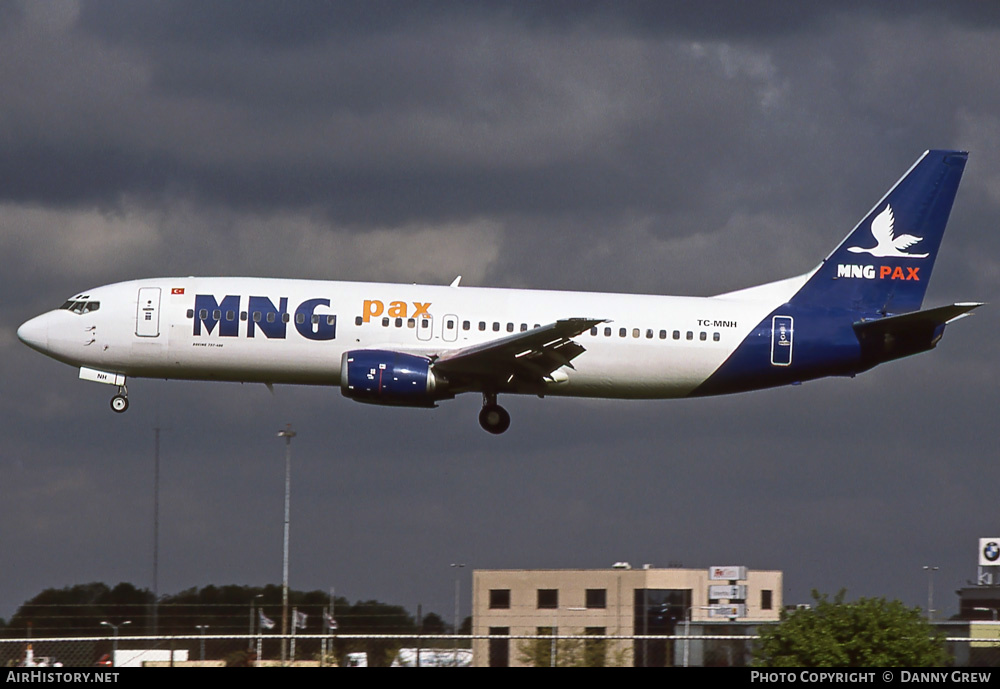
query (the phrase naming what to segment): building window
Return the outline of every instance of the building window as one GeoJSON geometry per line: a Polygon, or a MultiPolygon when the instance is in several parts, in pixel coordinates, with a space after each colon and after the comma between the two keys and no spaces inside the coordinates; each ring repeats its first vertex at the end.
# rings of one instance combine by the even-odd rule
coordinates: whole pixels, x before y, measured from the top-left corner
{"type": "MultiPolygon", "coordinates": [[[[489,667],[509,667],[509,638],[489,639],[489,654],[488,661],[489,667]]],[[[511,633],[509,627],[489,627],[489,636],[507,636],[511,633]]]]}
{"type": "MultiPolygon", "coordinates": [[[[606,640],[602,638],[588,639],[584,641],[584,667],[604,667],[606,663],[606,640]]],[[[588,636],[594,636],[601,637],[606,635],[606,628],[602,627],[585,627],[585,634],[588,636]]]]}
{"type": "Polygon", "coordinates": [[[585,596],[585,602],[586,608],[597,608],[602,609],[606,608],[606,589],[586,589],[585,596]]]}
{"type": "Polygon", "coordinates": [[[537,589],[537,609],[558,609],[558,589],[537,589]]]}
{"type": "Polygon", "coordinates": [[[771,610],[773,603],[773,592],[770,590],[761,590],[761,610],[771,610]]]}
{"type": "Polygon", "coordinates": [[[489,592],[489,609],[510,609],[510,589],[491,589],[489,592]]]}

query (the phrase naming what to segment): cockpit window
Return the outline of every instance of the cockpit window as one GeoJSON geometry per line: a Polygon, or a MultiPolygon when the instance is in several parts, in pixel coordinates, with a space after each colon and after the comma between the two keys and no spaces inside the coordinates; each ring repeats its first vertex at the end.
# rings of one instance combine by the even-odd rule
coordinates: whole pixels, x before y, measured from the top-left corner
{"type": "Polygon", "coordinates": [[[100,306],[100,302],[94,301],[89,301],[69,300],[60,307],[60,310],[68,310],[80,315],[99,310],[100,306]]]}

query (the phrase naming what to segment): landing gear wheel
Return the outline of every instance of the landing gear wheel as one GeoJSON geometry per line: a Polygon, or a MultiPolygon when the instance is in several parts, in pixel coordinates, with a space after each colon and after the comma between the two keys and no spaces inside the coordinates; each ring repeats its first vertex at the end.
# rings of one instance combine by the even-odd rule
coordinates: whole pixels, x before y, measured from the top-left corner
{"type": "Polygon", "coordinates": [[[124,413],[128,408],[129,404],[128,399],[126,396],[120,394],[114,396],[111,400],[110,405],[113,411],[117,413],[124,413]]]}
{"type": "Polygon", "coordinates": [[[494,403],[484,405],[479,415],[479,422],[483,429],[490,433],[499,435],[503,433],[509,428],[511,419],[509,413],[502,407],[494,403]]]}

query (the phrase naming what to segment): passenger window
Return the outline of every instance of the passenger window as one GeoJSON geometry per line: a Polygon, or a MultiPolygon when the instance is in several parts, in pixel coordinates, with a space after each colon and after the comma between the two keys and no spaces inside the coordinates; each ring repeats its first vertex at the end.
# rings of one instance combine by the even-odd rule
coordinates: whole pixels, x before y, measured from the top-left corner
{"type": "MultiPolygon", "coordinates": [[[[355,320],[356,327],[357,326],[361,326],[363,322],[363,317],[359,316],[357,316],[355,320]]],[[[259,319],[256,312],[255,313],[255,321],[259,319]]]]}
{"type": "Polygon", "coordinates": [[[274,323],[275,321],[275,313],[273,312],[268,312],[266,315],[266,321],[269,323],[274,323]]]}
{"type": "Polygon", "coordinates": [[[494,332],[499,332],[500,328],[500,323],[498,322],[494,322],[492,328],[494,332]]]}
{"type": "Polygon", "coordinates": [[[471,325],[470,321],[466,320],[462,323],[462,328],[465,332],[466,331],[470,330],[471,325]]]}
{"type": "Polygon", "coordinates": [[[326,319],[327,323],[327,325],[334,325],[336,321],[336,316],[334,315],[327,315],[326,319]]]}
{"type": "Polygon", "coordinates": [[[295,319],[297,324],[304,324],[305,322],[305,314],[303,313],[297,313],[295,319]]]}
{"type": "Polygon", "coordinates": [[[402,318],[398,317],[395,320],[394,324],[396,328],[401,328],[403,324],[403,322],[402,318]]]}
{"type": "Polygon", "coordinates": [[[598,330],[596,326],[590,329],[590,332],[591,336],[596,336],[598,332],[598,330]]]}
{"type": "Polygon", "coordinates": [[[522,332],[526,332],[528,329],[528,327],[526,323],[522,323],[520,326],[520,331],[522,332]]]}
{"type": "Polygon", "coordinates": [[[199,312],[199,319],[204,320],[208,318],[208,313],[207,309],[200,309],[199,312]]]}
{"type": "Polygon", "coordinates": [[[674,329],[673,334],[673,339],[675,340],[679,340],[680,338],[680,331],[674,329]]]}
{"type": "Polygon", "coordinates": [[[407,321],[407,327],[413,329],[411,328],[415,328],[416,323],[414,318],[408,318],[407,321]]]}
{"type": "Polygon", "coordinates": [[[283,323],[288,323],[290,320],[290,316],[291,315],[286,312],[281,314],[282,318],[281,319],[283,323]]]}
{"type": "Polygon", "coordinates": [[[717,342],[720,341],[720,334],[719,332],[715,332],[713,335],[713,341],[717,342]]]}
{"type": "Polygon", "coordinates": [[[244,311],[241,311],[240,316],[241,321],[245,321],[244,322],[248,320],[248,312],[244,311]]]}
{"type": "Polygon", "coordinates": [[[217,309],[214,309],[212,313],[212,318],[217,321],[220,320],[222,315],[221,310],[217,309]]]}
{"type": "Polygon", "coordinates": [[[390,319],[387,317],[383,317],[382,320],[382,326],[387,328],[390,324],[390,319]]]}
{"type": "Polygon", "coordinates": [[[610,337],[612,333],[612,329],[609,327],[605,327],[604,330],[604,336],[606,337],[610,337]]]}
{"type": "Polygon", "coordinates": [[[634,338],[638,338],[640,335],[640,329],[636,328],[634,328],[632,332],[633,339],[634,338]]]}
{"type": "Polygon", "coordinates": [[[320,320],[320,318],[318,314],[313,314],[311,318],[311,323],[314,324],[319,324],[320,320]]]}
{"type": "Polygon", "coordinates": [[[622,338],[626,337],[627,332],[626,328],[620,328],[619,333],[619,337],[623,337],[622,338]]]}
{"type": "Polygon", "coordinates": [[[508,322],[506,328],[507,332],[513,332],[514,330],[514,324],[510,322],[508,322]]]}
{"type": "Polygon", "coordinates": [[[707,339],[707,333],[704,331],[703,330],[700,334],[700,340],[702,341],[706,341],[707,339]]]}
{"type": "Polygon", "coordinates": [[[646,332],[646,338],[648,339],[652,339],[654,335],[653,330],[651,329],[647,329],[646,332]]]}
{"type": "MultiPolygon", "coordinates": [[[[446,322],[446,329],[451,330],[455,328],[455,323],[452,319],[448,319],[446,322]]],[[[425,320],[425,324],[426,326],[426,322],[425,320]]]]}
{"type": "Polygon", "coordinates": [[[686,335],[686,339],[689,340],[693,340],[693,332],[691,331],[687,331],[686,335]]]}
{"type": "Polygon", "coordinates": [[[186,317],[191,320],[194,316],[194,310],[192,309],[188,309],[186,313],[186,317]]]}
{"type": "Polygon", "coordinates": [[[486,330],[486,323],[480,320],[478,328],[481,332],[486,330]]]}
{"type": "Polygon", "coordinates": [[[667,338],[667,331],[665,330],[660,330],[659,333],[659,339],[663,340],[667,338]]]}

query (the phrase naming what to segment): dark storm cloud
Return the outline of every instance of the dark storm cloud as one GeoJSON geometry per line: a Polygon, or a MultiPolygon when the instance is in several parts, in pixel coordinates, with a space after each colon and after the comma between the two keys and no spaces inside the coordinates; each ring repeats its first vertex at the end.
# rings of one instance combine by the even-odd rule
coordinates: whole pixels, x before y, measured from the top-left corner
{"type": "Polygon", "coordinates": [[[920,601],[926,589],[921,564],[941,564],[955,586],[972,576],[974,538],[996,534],[992,505],[997,319],[989,307],[950,328],[938,350],[860,376],[725,399],[645,403],[519,398],[507,401],[515,423],[504,437],[487,438],[473,422],[479,399],[459,398],[434,411],[383,409],[347,403],[337,390],[134,381],[127,417],[111,417],[105,388],[76,381],[76,372],[27,350],[13,336],[16,325],[85,287],[149,275],[206,273],[444,282],[462,272],[466,284],[709,294],[801,273],[815,266],[926,147],[967,147],[972,153],[927,301],[994,300],[1000,285],[1000,166],[998,7],[981,3],[711,3],[695,7],[666,3],[84,3],[0,4],[0,248],[9,259],[1,275],[0,348],[4,352],[3,541],[17,562],[5,569],[0,617],[40,588],[100,579],[148,585],[151,428],[163,426],[163,589],[174,591],[199,583],[272,583],[280,574],[281,446],[273,433],[290,420],[296,424],[292,585],[449,610],[453,582],[447,564],[461,558],[476,567],[605,566],[618,559],[702,566],[740,560],[757,567],[786,569],[789,602],[805,601],[811,587],[920,601]]]}

